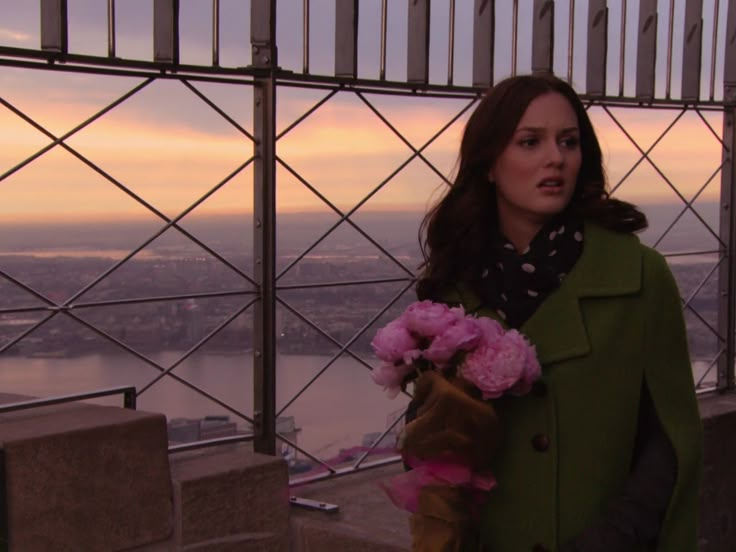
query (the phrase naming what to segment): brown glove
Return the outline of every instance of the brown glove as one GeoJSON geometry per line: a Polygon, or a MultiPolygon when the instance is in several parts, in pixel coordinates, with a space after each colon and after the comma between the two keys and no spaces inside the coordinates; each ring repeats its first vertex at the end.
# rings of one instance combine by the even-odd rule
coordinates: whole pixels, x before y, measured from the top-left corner
{"type": "Polygon", "coordinates": [[[405,426],[401,450],[404,455],[425,460],[432,459],[450,458],[465,464],[475,471],[488,469],[495,449],[500,439],[500,424],[492,405],[482,400],[477,389],[458,375],[450,381],[435,371],[426,371],[417,379],[415,389],[415,400],[420,404],[416,419],[405,426]]]}

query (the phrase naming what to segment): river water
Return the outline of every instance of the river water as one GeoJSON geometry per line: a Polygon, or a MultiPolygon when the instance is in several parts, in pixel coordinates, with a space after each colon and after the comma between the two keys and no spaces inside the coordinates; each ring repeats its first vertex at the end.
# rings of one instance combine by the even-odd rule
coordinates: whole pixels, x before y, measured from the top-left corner
{"type": "MultiPolygon", "coordinates": [[[[302,428],[297,437],[298,444],[322,459],[338,454],[340,449],[362,444],[363,435],[383,431],[408,403],[403,394],[391,401],[371,380],[369,370],[353,359],[340,357],[300,396],[281,415],[294,417],[297,426],[302,428]]],[[[134,385],[140,390],[159,373],[157,369],[129,355],[90,355],[72,358],[37,358],[0,356],[0,391],[46,397],[124,385],[134,385]]],[[[251,354],[237,355],[195,354],[175,368],[174,373],[239,411],[252,417],[253,403],[253,367],[251,354]]],[[[172,378],[164,377],[142,393],[138,399],[138,409],[165,413],[169,419],[180,417],[192,418],[226,414],[243,429],[249,426],[244,420],[172,378]]],[[[300,391],[329,361],[331,357],[300,355],[280,355],[277,360],[277,404],[280,408],[300,391]]],[[[151,357],[166,368],[180,358],[180,353],[164,352],[151,357]]],[[[696,361],[693,366],[696,378],[703,374],[705,363],[696,361]]],[[[104,404],[122,404],[122,396],[95,401],[104,404]]],[[[715,378],[715,368],[710,375],[715,378]]]]}
{"type": "MultiPolygon", "coordinates": [[[[395,418],[408,401],[403,395],[389,401],[381,389],[372,382],[368,368],[352,359],[340,357],[290,406],[283,412],[282,416],[293,416],[300,431],[297,437],[298,444],[322,458],[335,454],[341,449],[361,444],[364,435],[385,430],[388,419],[395,418]]],[[[159,373],[157,369],[129,355],[90,355],[72,358],[33,358],[0,356],[0,391],[46,397],[124,385],[134,385],[140,390],[159,373]]],[[[250,353],[238,355],[195,354],[174,369],[174,373],[250,417],[253,410],[253,365],[250,353]]],[[[197,418],[209,415],[227,415],[243,429],[249,426],[244,420],[170,377],[165,377],[138,396],[138,409],[165,413],[169,419],[180,417],[197,418]]],[[[279,409],[300,391],[329,361],[331,357],[298,355],[279,355],[277,362],[277,404],[279,409]]],[[[181,353],[163,352],[150,357],[167,368],[180,357],[181,353]]],[[[104,404],[122,404],[122,396],[94,401],[104,404]]]]}

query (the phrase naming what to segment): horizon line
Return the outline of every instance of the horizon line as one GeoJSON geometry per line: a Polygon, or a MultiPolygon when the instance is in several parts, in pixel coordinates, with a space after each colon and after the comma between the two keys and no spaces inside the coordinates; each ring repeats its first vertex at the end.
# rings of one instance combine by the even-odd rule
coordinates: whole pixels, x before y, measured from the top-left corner
{"type": "MultiPolygon", "coordinates": [[[[55,224],[68,225],[90,223],[139,223],[147,220],[153,222],[163,222],[154,213],[128,213],[101,211],[82,216],[78,214],[34,215],[18,215],[8,219],[6,214],[4,220],[0,220],[0,226],[36,225],[55,224]]],[[[396,213],[424,214],[429,210],[415,205],[404,205],[386,206],[370,208],[362,208],[351,214],[349,219],[359,213],[379,214],[396,213]]],[[[194,212],[197,220],[221,217],[253,216],[254,210],[221,210],[196,215],[195,211],[182,218],[179,222],[186,221],[194,212]]],[[[276,216],[323,215],[340,216],[331,209],[299,208],[295,209],[285,209],[277,211],[276,216]]],[[[675,205],[685,207],[684,203],[674,198],[666,201],[654,199],[631,202],[638,207],[675,205]]],[[[721,199],[701,199],[700,204],[717,204],[721,199]]]]}

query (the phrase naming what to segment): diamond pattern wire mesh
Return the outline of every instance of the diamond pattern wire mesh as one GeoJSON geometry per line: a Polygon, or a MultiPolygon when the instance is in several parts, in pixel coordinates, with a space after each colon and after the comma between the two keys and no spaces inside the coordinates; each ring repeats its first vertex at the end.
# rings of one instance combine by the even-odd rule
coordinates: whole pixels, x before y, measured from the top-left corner
{"type": "MultiPolygon", "coordinates": [[[[347,356],[362,368],[370,370],[372,365],[353,349],[359,340],[369,338],[385,315],[402,300],[407,301],[407,292],[413,287],[415,273],[350,218],[383,188],[389,185],[413,160],[418,159],[428,167],[437,181],[447,183],[447,179],[423,153],[430,145],[465,114],[476,103],[474,98],[468,99],[463,107],[435,133],[419,147],[415,147],[381,112],[363,93],[356,91],[342,94],[354,94],[412,153],[348,210],[344,211],[339,208],[285,160],[277,155],[277,162],[283,167],[299,182],[313,193],[339,218],[281,270],[277,278],[281,280],[342,225],[346,224],[355,230],[383,255],[404,275],[399,277],[343,282],[342,285],[358,285],[367,286],[382,283],[401,283],[396,292],[389,295],[389,299],[383,303],[357,331],[341,340],[336,338],[323,328],[321,324],[305,314],[285,297],[285,292],[319,285],[279,285],[280,295],[276,298],[280,305],[331,344],[336,350],[296,393],[286,399],[278,409],[277,416],[282,415],[319,381],[325,379],[328,372],[343,369],[334,367],[341,357],[347,356]]],[[[351,447],[349,455],[339,454],[327,461],[319,461],[331,474],[346,469],[358,469],[370,454],[378,452],[387,435],[395,431],[403,416],[403,408],[393,408],[387,415],[386,429],[371,435],[370,441],[359,447],[351,447]],[[346,467],[345,462],[353,464],[346,467]]],[[[336,95],[333,90],[311,108],[296,122],[301,123],[336,95]]],[[[278,136],[283,137],[293,125],[278,136]]],[[[337,285],[336,282],[322,285],[337,285]]]]}
{"type": "MultiPolygon", "coordinates": [[[[55,300],[4,270],[0,270],[5,282],[10,282],[38,301],[42,306],[16,306],[0,309],[0,316],[32,313],[42,315],[35,322],[13,337],[0,345],[0,353],[6,352],[57,318],[74,321],[99,337],[159,372],[155,377],[147,376],[137,392],[140,396],[165,377],[170,378],[240,419],[252,424],[251,416],[175,372],[176,368],[201,349],[231,323],[249,310],[256,300],[253,279],[230,260],[181,225],[184,218],[200,206],[252,163],[253,157],[248,158],[176,216],[169,217],[94,162],[67,143],[69,139],[154,82],[154,77],[145,80],[66,133],[57,137],[38,122],[4,98],[0,98],[0,103],[25,122],[53,141],[0,175],[0,183],[57,146],[62,148],[165,223],[120,259],[64,300],[55,300]],[[238,277],[240,284],[236,289],[213,292],[199,292],[161,296],[136,297],[108,300],[85,300],[89,293],[128,265],[133,258],[165,233],[172,229],[210,255],[238,277]],[[89,321],[83,313],[106,307],[136,306],[171,301],[191,301],[225,297],[240,303],[231,313],[201,335],[196,336],[195,342],[184,352],[166,363],[159,362],[98,325],[89,321]]],[[[251,134],[228,115],[194,85],[181,78],[181,84],[236,129],[251,143],[253,139],[251,134]]]]}
{"type": "MultiPolygon", "coordinates": [[[[156,370],[137,391],[141,395],[166,378],[173,379],[240,419],[252,424],[251,416],[174,371],[253,305],[256,294],[247,290],[85,301],[85,295],[107,279],[168,230],[173,229],[200,247],[238,275],[246,285],[254,286],[253,279],[215,249],[181,226],[184,218],[253,162],[251,157],[175,217],[169,217],[70,145],[67,140],[155,81],[152,77],[144,81],[94,115],[61,136],[56,136],[6,99],[0,98],[2,105],[48,138],[50,143],[0,176],[0,183],[58,145],[143,206],[164,223],[159,229],[67,299],[57,301],[0,268],[0,275],[43,305],[34,307],[21,306],[0,310],[0,314],[35,313],[43,316],[33,324],[0,346],[0,353],[7,351],[59,315],[70,319],[156,370]],[[246,298],[245,302],[198,339],[184,352],[166,363],[159,362],[84,317],[81,313],[89,309],[143,304],[170,300],[201,299],[211,297],[246,298]]],[[[406,301],[414,280],[414,270],[390,251],[354,220],[356,213],[415,159],[427,167],[435,181],[449,184],[447,176],[428,159],[425,152],[444,132],[469,112],[475,103],[476,98],[468,98],[464,106],[427,140],[416,146],[397,128],[366,93],[359,91],[339,91],[332,89],[277,135],[280,140],[340,94],[352,95],[409,150],[409,155],[349,209],[341,209],[285,159],[278,155],[277,163],[335,215],[338,219],[280,270],[277,279],[283,281],[340,227],[348,226],[379,252],[401,275],[388,277],[309,283],[279,283],[278,305],[331,345],[334,349],[327,361],[313,372],[302,385],[279,405],[277,416],[283,416],[332,370],[342,358],[348,358],[367,371],[373,365],[356,346],[361,339],[365,339],[402,300],[406,301]],[[354,286],[370,286],[378,284],[396,285],[395,291],[384,298],[379,306],[352,335],[337,337],[287,298],[289,292],[329,287],[350,289],[354,286]]],[[[711,175],[690,199],[682,194],[650,156],[689,109],[679,109],[671,122],[648,148],[643,147],[618,119],[612,110],[605,105],[600,108],[637,150],[639,158],[612,188],[615,194],[641,164],[649,164],[670,188],[682,204],[681,209],[653,244],[657,248],[685,213],[691,213],[718,242],[717,261],[683,300],[683,307],[705,326],[722,344],[724,340],[712,323],[694,305],[696,299],[723,261],[723,245],[718,234],[695,208],[695,202],[719,173],[722,166],[715,167],[711,175]]],[[[351,455],[337,455],[327,462],[282,433],[279,437],[285,444],[302,453],[331,473],[360,468],[374,451],[379,451],[387,436],[393,433],[401,422],[403,410],[394,408],[389,414],[384,429],[373,436],[365,446],[353,447],[351,455]]],[[[252,135],[189,81],[182,79],[181,84],[251,142],[252,135]]],[[[700,387],[724,350],[721,344],[715,356],[708,361],[697,382],[700,387]]],[[[698,109],[694,111],[723,149],[723,141],[698,109]]]]}
{"type": "MultiPolygon", "coordinates": [[[[141,395],[166,378],[174,380],[240,419],[252,424],[252,417],[243,411],[174,371],[252,306],[256,299],[254,292],[247,289],[160,296],[85,301],[85,295],[109,278],[160,236],[172,228],[191,241],[238,275],[245,286],[254,286],[253,279],[231,261],[181,225],[183,219],[252,163],[253,159],[249,158],[175,217],[169,217],[76,149],[66,143],[70,138],[155,81],[152,77],[144,81],[94,115],[60,136],[55,135],[6,99],[0,98],[2,105],[48,138],[51,142],[0,176],[0,183],[57,146],[65,150],[144,207],[164,223],[159,229],[65,300],[56,300],[0,268],[0,275],[43,306],[18,306],[0,310],[0,315],[32,313],[41,315],[37,321],[0,346],[0,353],[6,352],[54,318],[67,317],[155,370],[157,374],[148,378],[138,391],[141,395]],[[95,308],[145,304],[173,300],[215,298],[246,298],[234,311],[202,335],[184,352],[164,364],[157,361],[86,318],[81,313],[95,308]]],[[[386,187],[411,163],[417,160],[427,167],[435,181],[449,184],[447,177],[424,153],[434,142],[474,106],[476,98],[467,98],[465,105],[427,140],[417,146],[400,131],[365,92],[332,89],[277,135],[280,140],[341,94],[353,95],[393,135],[408,149],[409,155],[349,209],[341,209],[285,159],[278,155],[277,163],[336,216],[337,220],[280,270],[277,279],[282,282],[339,228],[347,226],[373,246],[401,275],[391,277],[279,284],[278,304],[283,310],[309,328],[332,346],[333,352],[325,363],[313,371],[302,385],[279,405],[277,416],[284,415],[346,357],[366,371],[372,367],[371,361],[356,346],[361,339],[365,340],[381,321],[407,297],[414,281],[414,270],[354,220],[357,213],[380,191],[386,187]],[[379,284],[395,285],[395,291],[382,299],[381,304],[354,333],[337,337],[287,297],[289,292],[329,287],[349,289],[355,286],[369,286],[379,284]]],[[[724,260],[722,242],[718,234],[695,208],[695,202],[718,175],[723,165],[714,168],[709,177],[689,199],[679,191],[663,169],[650,156],[690,108],[678,109],[672,121],[649,147],[643,147],[608,106],[600,108],[637,150],[639,158],[612,188],[615,194],[641,164],[650,165],[674,193],[682,205],[681,209],[653,244],[657,248],[686,213],[691,213],[718,243],[717,250],[695,253],[717,253],[718,259],[683,300],[683,307],[719,341],[719,347],[714,357],[708,360],[697,382],[700,387],[723,352],[723,337],[695,305],[696,300],[724,260]]],[[[364,446],[351,448],[351,455],[339,455],[326,462],[282,432],[279,437],[285,444],[302,453],[331,473],[360,468],[372,453],[380,449],[386,438],[401,423],[403,409],[393,408],[384,427],[364,446]]],[[[181,84],[251,142],[252,135],[191,82],[182,78],[181,84]]],[[[725,149],[722,141],[701,111],[694,109],[696,114],[718,143],[718,148],[725,149]]]]}

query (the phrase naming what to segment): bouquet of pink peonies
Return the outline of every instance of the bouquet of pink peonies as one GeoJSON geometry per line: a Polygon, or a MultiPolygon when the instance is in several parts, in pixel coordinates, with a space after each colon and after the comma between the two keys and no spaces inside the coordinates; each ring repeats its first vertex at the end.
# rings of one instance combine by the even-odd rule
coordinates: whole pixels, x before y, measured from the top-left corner
{"type": "Polygon", "coordinates": [[[386,389],[390,397],[394,397],[411,381],[416,380],[414,398],[419,405],[416,419],[407,424],[402,433],[399,449],[406,464],[412,467],[410,471],[395,477],[384,489],[398,507],[412,512],[411,525],[414,551],[453,551],[461,549],[464,536],[468,530],[474,506],[496,485],[489,468],[493,453],[500,436],[500,428],[493,406],[486,400],[497,398],[505,394],[524,395],[542,372],[533,347],[517,330],[505,330],[496,320],[468,315],[461,309],[430,301],[419,301],[409,306],[402,315],[379,330],[371,343],[382,364],[373,370],[373,380],[386,389]]]}

